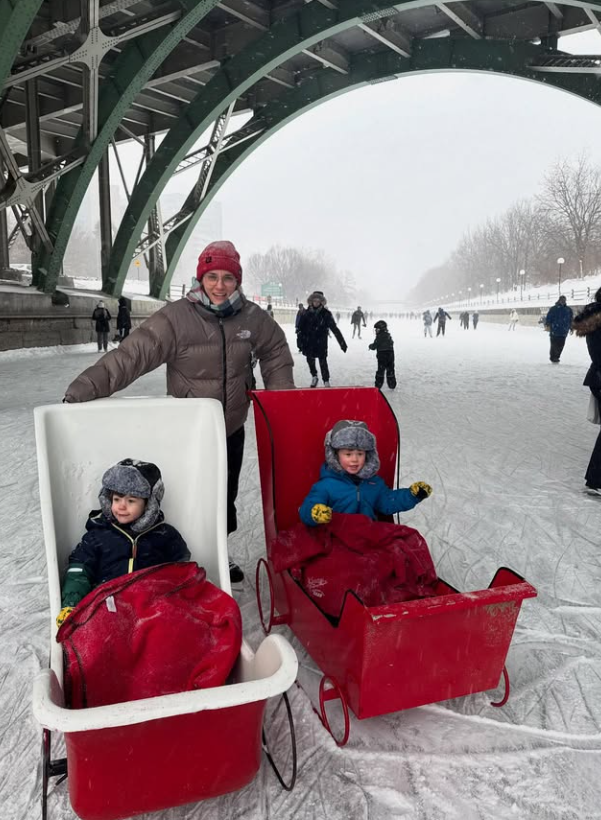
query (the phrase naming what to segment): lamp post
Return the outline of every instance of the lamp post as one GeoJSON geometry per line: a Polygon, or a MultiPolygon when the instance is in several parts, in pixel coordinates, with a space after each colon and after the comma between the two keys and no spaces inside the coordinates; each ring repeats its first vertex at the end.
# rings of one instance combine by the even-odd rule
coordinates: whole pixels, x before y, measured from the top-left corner
{"type": "Polygon", "coordinates": [[[470,305],[471,292],[472,288],[470,287],[467,288],[468,296],[468,309],[470,305]]]}
{"type": "Polygon", "coordinates": [[[562,267],[565,261],[566,260],[562,257],[557,258],[558,270],[558,296],[562,295],[561,294],[561,281],[562,267]]]}
{"type": "Polygon", "coordinates": [[[497,277],[496,280],[496,300],[498,304],[499,298],[499,289],[500,281],[501,281],[500,277],[497,277]]]}
{"type": "Polygon", "coordinates": [[[484,285],[482,282],[479,287],[480,287],[480,303],[482,306],[483,302],[483,291],[484,285]]]}
{"type": "Polygon", "coordinates": [[[523,299],[523,289],[525,273],[526,273],[525,269],[521,269],[519,272],[520,280],[520,301],[524,300],[523,299]]]}

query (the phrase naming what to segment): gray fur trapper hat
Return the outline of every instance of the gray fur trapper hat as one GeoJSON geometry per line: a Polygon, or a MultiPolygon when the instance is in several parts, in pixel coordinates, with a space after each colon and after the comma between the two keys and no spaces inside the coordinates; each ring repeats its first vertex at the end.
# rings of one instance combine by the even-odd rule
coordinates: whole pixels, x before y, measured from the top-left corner
{"type": "Polygon", "coordinates": [[[135,532],[142,532],[152,526],[156,521],[160,513],[160,503],[164,494],[164,486],[160,470],[155,464],[129,458],[121,461],[107,470],[102,477],[102,486],[99,496],[102,513],[111,521],[115,520],[111,510],[113,493],[147,499],[146,507],[141,517],[131,524],[131,530],[135,532]]]}
{"type": "Polygon", "coordinates": [[[327,465],[336,472],[345,473],[339,462],[337,455],[337,449],[357,449],[366,451],[366,460],[364,465],[357,475],[360,479],[367,479],[373,477],[380,470],[380,463],[374,434],[370,431],[365,422],[354,420],[340,420],[325,436],[325,455],[327,465]]]}

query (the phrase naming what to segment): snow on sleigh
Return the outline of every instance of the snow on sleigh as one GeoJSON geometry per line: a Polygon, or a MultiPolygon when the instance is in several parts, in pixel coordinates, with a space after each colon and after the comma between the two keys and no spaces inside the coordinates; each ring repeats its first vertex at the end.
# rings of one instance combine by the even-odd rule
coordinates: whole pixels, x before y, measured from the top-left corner
{"type": "Polygon", "coordinates": [[[341,418],[364,420],[377,439],[381,465],[380,474],[390,487],[399,485],[397,460],[399,433],[395,415],[381,392],[373,387],[283,391],[255,391],[253,397],[268,558],[259,560],[256,571],[257,601],[264,632],[269,633],[274,625],[288,625],[322,672],[319,688],[319,716],[340,747],[347,742],[350,730],[349,707],[359,720],[496,688],[503,674],[506,693],[495,706],[503,706],[510,693],[505,661],[523,598],[536,597],[536,589],[509,568],[498,568],[488,589],[462,594],[438,577],[434,597],[369,607],[347,590],[339,620],[332,622],[289,571],[276,572],[269,552],[278,534],[298,524],[298,508],[317,477],[323,460],[323,442],[327,431],[341,418]],[[334,733],[326,709],[329,700],[342,712],[344,727],[334,733]]]}
{"type": "MultiPolygon", "coordinates": [[[[296,678],[297,660],[290,644],[280,636],[268,636],[254,654],[243,638],[240,654],[225,685],[88,708],[72,709],[65,703],[62,647],[56,641],[55,619],[61,607],[60,580],[70,552],[79,541],[89,510],[98,507],[97,494],[103,472],[122,458],[132,457],[155,462],[161,468],[166,489],[163,505],[166,520],[178,528],[192,553],[191,560],[206,569],[207,576],[219,588],[230,594],[226,533],[226,463],[225,432],[221,405],[212,399],[109,399],[74,405],[63,405],[35,408],[35,421],[42,518],[48,569],[51,628],[50,668],[39,673],[34,681],[33,712],[43,728],[43,764],[42,817],[46,818],[49,777],[67,775],[71,807],[83,820],[111,820],[203,800],[242,788],[253,779],[260,766],[264,716],[268,698],[284,694],[296,678]],[[51,731],[64,733],[67,758],[51,760],[51,731]]],[[[296,757],[293,745],[290,784],[275,769],[282,786],[291,789],[296,775],[296,757]]],[[[280,713],[288,718],[294,743],[288,700],[280,713]]],[[[266,747],[269,762],[276,767],[266,747]]],[[[162,565],[179,568],[191,565],[162,565]]]]}

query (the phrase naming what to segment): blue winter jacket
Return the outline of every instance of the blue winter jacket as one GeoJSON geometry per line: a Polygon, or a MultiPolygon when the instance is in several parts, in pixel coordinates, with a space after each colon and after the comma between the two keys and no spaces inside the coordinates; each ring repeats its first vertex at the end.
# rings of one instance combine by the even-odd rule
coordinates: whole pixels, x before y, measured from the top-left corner
{"type": "Polygon", "coordinates": [[[571,328],[573,315],[572,309],[566,305],[554,305],[548,312],[544,321],[545,327],[549,327],[551,335],[565,337],[567,336],[571,328]]]}
{"type": "Polygon", "coordinates": [[[332,508],[334,512],[340,513],[363,514],[375,520],[378,513],[389,515],[399,512],[411,510],[419,503],[419,499],[414,496],[408,488],[393,490],[386,485],[382,478],[376,475],[369,479],[355,479],[347,473],[338,473],[325,464],[321,468],[319,481],[314,484],[299,509],[300,519],[309,526],[317,526],[311,516],[311,509],[316,504],[323,504],[332,508]]]}

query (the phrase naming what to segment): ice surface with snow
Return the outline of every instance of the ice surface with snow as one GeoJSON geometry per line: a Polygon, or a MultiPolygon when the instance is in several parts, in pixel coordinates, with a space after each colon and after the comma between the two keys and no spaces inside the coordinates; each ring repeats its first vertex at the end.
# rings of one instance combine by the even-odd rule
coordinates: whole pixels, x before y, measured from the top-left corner
{"type": "MultiPolygon", "coordinates": [[[[513,333],[483,318],[476,332],[462,330],[456,320],[448,322],[446,338],[423,338],[421,321],[389,320],[396,347],[398,389],[386,394],[401,424],[401,482],[424,480],[433,485],[434,495],[400,520],[425,534],[441,577],[463,592],[485,588],[499,566],[510,566],[538,588],[538,598],[524,602],[507,660],[513,694],[502,710],[489,705],[501,692],[483,693],[364,721],[352,718],[349,745],[339,750],[321,725],[311,705],[321,675],[297,641],[302,688],[291,689],[299,756],[299,777],[293,793],[282,792],[265,760],[254,783],[232,795],[144,817],[155,820],[224,820],[243,816],[252,820],[587,820],[601,817],[601,498],[583,494],[583,478],[598,429],[586,420],[588,392],[581,384],[589,362],[584,340],[569,337],[559,366],[548,361],[548,335],[538,328],[520,327],[513,333]]],[[[92,346],[0,353],[0,452],[2,499],[0,510],[0,606],[2,613],[2,640],[0,644],[0,817],[4,820],[32,820],[41,816],[41,730],[30,712],[33,676],[47,665],[49,633],[46,574],[39,506],[32,410],[37,405],[59,402],[69,381],[98,358],[92,346]]],[[[254,432],[250,418],[239,502],[239,531],[230,538],[230,555],[246,569],[245,589],[239,595],[247,638],[255,648],[262,639],[254,593],[254,566],[265,551],[254,432]]],[[[373,385],[375,354],[367,349],[372,332],[365,328],[363,340],[351,339],[350,325],[340,324],[350,345],[347,355],[331,345],[332,385],[373,385]]],[[[165,375],[162,367],[123,391],[128,395],[165,395],[165,375]]],[[[66,784],[51,785],[48,817],[58,820],[72,819],[66,784]]],[[[310,385],[305,361],[295,352],[297,386],[310,385]]],[[[285,760],[287,738],[276,740],[276,751],[285,760]]],[[[91,429],[90,435],[101,448],[103,433],[91,429]]],[[[294,352],[294,329],[285,325],[294,352]]],[[[62,750],[58,742],[52,752],[60,757],[62,750]]]]}

